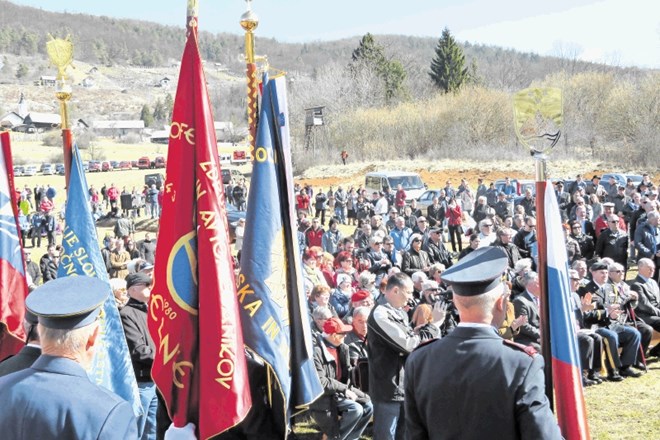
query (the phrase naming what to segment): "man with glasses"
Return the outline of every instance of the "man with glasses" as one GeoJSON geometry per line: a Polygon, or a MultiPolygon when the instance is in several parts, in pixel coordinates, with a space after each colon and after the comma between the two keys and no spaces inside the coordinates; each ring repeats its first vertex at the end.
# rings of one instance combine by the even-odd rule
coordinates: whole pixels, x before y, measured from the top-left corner
{"type": "Polygon", "coordinates": [[[431,264],[428,253],[422,249],[422,245],[423,237],[419,234],[413,234],[411,237],[411,244],[409,250],[403,253],[401,268],[402,272],[403,272],[410,276],[417,271],[421,271],[427,274],[431,264]]]}
{"type": "Polygon", "coordinates": [[[593,257],[595,249],[595,244],[593,239],[590,235],[584,234],[582,226],[579,221],[575,220],[570,223],[571,231],[571,237],[579,244],[581,256],[587,260],[591,260],[593,257]]]}
{"type": "Polygon", "coordinates": [[[618,230],[622,231],[626,231],[626,225],[623,218],[616,216],[615,210],[615,206],[613,202],[603,203],[603,214],[598,217],[593,223],[595,235],[597,239],[604,230],[608,229],[610,225],[610,219],[615,215],[618,221],[618,230]]]}
{"type": "Polygon", "coordinates": [[[423,341],[435,338],[439,335],[439,329],[445,317],[445,310],[439,306],[433,308],[432,322],[415,329],[411,327],[406,309],[413,296],[413,283],[409,276],[403,273],[397,273],[389,276],[384,294],[384,301],[376,305],[368,318],[367,347],[370,366],[380,366],[369,370],[369,387],[374,409],[374,440],[398,440],[404,438],[406,416],[404,412],[404,365],[409,354],[423,341]]]}
{"type": "Polygon", "coordinates": [[[429,256],[429,260],[431,264],[438,263],[442,264],[446,268],[451,267],[453,263],[452,260],[451,255],[444,245],[442,238],[442,228],[438,227],[429,229],[429,238],[423,246],[423,250],[427,252],[429,256]]]}
{"type": "Polygon", "coordinates": [[[365,257],[369,260],[370,264],[369,271],[377,276],[374,284],[378,285],[382,279],[393,265],[393,262],[389,259],[387,254],[384,252],[383,239],[380,235],[374,235],[369,240],[370,245],[368,250],[365,254],[365,257]]]}
{"type": "Polygon", "coordinates": [[[523,227],[515,236],[512,243],[519,248],[521,256],[524,258],[536,258],[537,254],[536,248],[537,244],[536,231],[536,218],[532,216],[525,217],[525,219],[523,227]]]}
{"type": "MultiPolygon", "coordinates": [[[[609,278],[609,283],[612,285],[613,303],[621,305],[622,314],[619,318],[620,323],[633,327],[638,330],[641,336],[641,345],[642,353],[647,353],[653,334],[653,328],[637,317],[635,309],[638,305],[639,295],[636,291],[632,290],[629,285],[625,282],[625,270],[622,264],[617,263],[613,263],[608,266],[609,278]]],[[[636,361],[632,366],[638,369],[647,370],[639,354],[636,361]]]]}
{"type": "Polygon", "coordinates": [[[560,439],[561,435],[545,394],[543,359],[534,349],[501,339],[497,331],[507,314],[508,292],[501,281],[508,264],[506,255],[500,248],[488,247],[476,250],[445,272],[442,277],[452,286],[455,304],[460,314],[460,324],[444,338],[426,344],[411,355],[406,363],[405,397],[406,425],[408,438],[428,438],[431,433],[440,433],[442,438],[517,438],[560,439]]]}
{"type": "Polygon", "coordinates": [[[608,220],[608,229],[603,230],[600,234],[596,243],[595,254],[601,258],[609,258],[623,266],[625,272],[627,270],[628,254],[628,243],[629,239],[624,227],[620,229],[620,219],[617,215],[611,214],[608,220]]]}
{"type": "Polygon", "coordinates": [[[382,250],[383,252],[391,262],[393,267],[395,266],[399,267],[401,263],[400,264],[400,259],[394,247],[394,240],[389,236],[385,236],[383,239],[383,246],[382,250]]]}
{"type": "Polygon", "coordinates": [[[58,268],[60,263],[60,250],[53,246],[49,246],[47,254],[43,256],[40,262],[40,268],[42,272],[43,283],[56,279],[57,277],[58,268]]]}
{"type": "Polygon", "coordinates": [[[507,253],[509,269],[513,269],[518,261],[522,258],[519,248],[511,242],[514,231],[505,227],[498,230],[496,234],[498,238],[492,245],[503,249],[507,253]]]}
{"type": "Polygon", "coordinates": [[[497,237],[494,228],[494,224],[492,219],[487,218],[479,222],[479,240],[480,242],[479,247],[484,247],[492,245],[496,241],[497,237]]]}

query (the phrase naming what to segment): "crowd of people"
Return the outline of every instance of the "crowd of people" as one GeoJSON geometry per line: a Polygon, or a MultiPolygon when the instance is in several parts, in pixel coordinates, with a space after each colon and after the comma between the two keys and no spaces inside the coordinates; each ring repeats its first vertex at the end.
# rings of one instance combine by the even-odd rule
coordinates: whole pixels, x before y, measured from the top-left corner
{"type": "MultiPolygon", "coordinates": [[[[536,271],[537,259],[535,196],[530,189],[515,204],[509,178],[504,188],[494,194],[480,178],[475,192],[464,178],[455,190],[450,181],[424,212],[413,203],[401,204],[406,195],[389,189],[369,195],[361,188],[314,190],[310,187],[296,187],[296,206],[299,219],[298,234],[312,326],[317,342],[317,368],[327,370],[326,364],[333,361],[341,366],[331,382],[323,382],[327,392],[339,402],[332,417],[347,434],[335,438],[357,438],[364,426],[355,414],[374,414],[374,439],[401,438],[404,409],[404,366],[406,357],[424,341],[451,334],[461,322],[454,301],[455,290],[442,276],[447,270],[482,248],[500,248],[508,261],[502,277],[509,300],[504,319],[497,330],[502,338],[540,350],[539,278],[536,271]],[[345,235],[339,225],[356,225],[352,233],[345,235]],[[352,413],[343,426],[342,410],[352,413]],[[357,399],[354,387],[367,394],[357,399]],[[402,300],[401,292],[410,290],[410,297],[402,300]],[[332,336],[336,333],[346,333],[345,338],[332,336]]],[[[660,258],[659,204],[657,187],[646,176],[641,185],[613,186],[609,192],[603,190],[596,175],[589,183],[579,177],[567,192],[560,181],[554,187],[564,226],[567,255],[572,268],[570,272],[575,330],[579,346],[583,386],[638,377],[645,371],[647,359],[660,356],[660,343],[650,348],[654,330],[660,332],[660,292],[658,288],[658,265],[660,258]],[[637,263],[638,276],[626,281],[627,269],[637,263]]],[[[324,430],[327,407],[311,411],[324,430]]]]}
{"type": "MultiPolygon", "coordinates": [[[[474,192],[465,178],[455,190],[450,181],[423,212],[414,201],[408,204],[402,188],[367,195],[360,187],[314,192],[311,187],[296,187],[297,231],[314,345],[314,363],[325,394],[311,405],[309,413],[326,436],[333,439],[359,439],[372,421],[374,439],[402,439],[405,433],[422,432],[438,425],[452,433],[458,420],[434,420],[428,410],[450,404],[461,395],[447,383],[457,380],[466,396],[478,393],[479,380],[468,383],[460,375],[475,367],[492,368],[498,361],[511,370],[502,378],[503,394],[520,385],[520,394],[533,393],[539,416],[531,418],[505,413],[483,423],[493,429],[499,424],[516,423],[518,431],[545,438],[558,438],[558,431],[543,392],[542,359],[535,353],[540,344],[539,281],[537,273],[536,224],[534,194],[529,190],[515,204],[509,184],[495,194],[480,180],[474,192]],[[426,398],[439,386],[448,396],[446,404],[426,398]],[[533,371],[521,386],[514,373],[520,370],[533,371]],[[456,355],[454,364],[446,354],[447,349],[456,355]],[[342,232],[354,226],[351,234],[342,232]],[[484,341],[479,349],[475,340],[484,341]]],[[[660,356],[660,343],[652,347],[653,331],[660,331],[660,290],[657,283],[660,238],[657,188],[647,179],[639,187],[615,187],[613,193],[602,190],[596,177],[587,183],[580,178],[566,192],[561,181],[554,186],[564,225],[575,326],[584,386],[639,377],[645,371],[647,359],[660,356]],[[626,281],[627,269],[635,262],[639,275],[626,281]]],[[[136,243],[132,217],[141,215],[139,206],[119,213],[119,192],[112,184],[100,200],[90,187],[90,199],[116,216],[115,236],[106,236],[101,250],[123,324],[145,414],[138,419],[136,438],[153,438],[169,421],[156,421],[162,408],[149,372],[156,351],[145,324],[156,242],[150,233],[136,243]]],[[[61,248],[53,243],[38,263],[32,261],[29,248],[24,250],[31,289],[44,292],[56,280],[61,248]]],[[[0,364],[0,376],[11,373],[39,353],[40,341],[35,322],[26,322],[29,340],[24,352],[0,364]]],[[[230,202],[245,210],[246,184],[240,181],[231,192],[230,202]]],[[[43,353],[54,358],[61,354],[50,345],[43,353]]],[[[88,313],[89,304],[79,304],[77,313],[88,313]]],[[[515,396],[517,405],[527,405],[526,396],[515,396]]],[[[159,210],[149,210],[157,219],[159,210]]],[[[494,380],[494,372],[483,380],[494,380]]],[[[62,290],[78,288],[63,285],[62,290]]]]}

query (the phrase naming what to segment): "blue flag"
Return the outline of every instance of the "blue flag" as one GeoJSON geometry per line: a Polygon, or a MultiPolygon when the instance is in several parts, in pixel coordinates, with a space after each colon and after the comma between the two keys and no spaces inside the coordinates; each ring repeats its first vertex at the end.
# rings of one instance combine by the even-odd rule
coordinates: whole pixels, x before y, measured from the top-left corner
{"type": "MultiPolygon", "coordinates": [[[[74,145],[73,150],[65,220],[66,224],[62,239],[63,250],[58,271],[58,277],[85,275],[95,277],[107,282],[108,276],[100,250],[95,225],[90,211],[88,187],[77,147],[74,145]]],[[[108,296],[103,306],[100,332],[97,341],[93,363],[88,372],[91,380],[113,392],[130,403],[136,416],[142,413],[137,384],[119,314],[112,291],[108,283],[108,296]]]]}
{"type": "Polygon", "coordinates": [[[321,395],[323,391],[313,363],[311,331],[302,282],[301,262],[296,236],[291,165],[285,83],[283,77],[270,81],[265,76],[262,101],[250,187],[238,286],[238,297],[245,345],[261,357],[275,375],[283,396],[288,417],[300,411],[321,395]]]}

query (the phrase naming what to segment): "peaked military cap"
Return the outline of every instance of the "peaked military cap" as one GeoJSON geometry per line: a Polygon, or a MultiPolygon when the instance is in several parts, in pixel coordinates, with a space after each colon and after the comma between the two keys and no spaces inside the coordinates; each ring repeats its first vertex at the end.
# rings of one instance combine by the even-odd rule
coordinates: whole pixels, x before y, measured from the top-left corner
{"type": "Polygon", "coordinates": [[[97,278],[84,276],[73,276],[60,278],[50,281],[35,289],[26,299],[26,306],[28,310],[38,316],[39,323],[46,327],[54,329],[74,329],[86,326],[94,322],[100,313],[100,307],[110,294],[110,288],[107,283],[97,278]]]}
{"type": "Polygon", "coordinates": [[[499,247],[493,247],[490,246],[474,250],[442,274],[442,280],[451,285],[454,293],[460,296],[476,296],[487,292],[495,288],[501,281],[502,275],[508,266],[508,258],[506,252],[499,247]]]}

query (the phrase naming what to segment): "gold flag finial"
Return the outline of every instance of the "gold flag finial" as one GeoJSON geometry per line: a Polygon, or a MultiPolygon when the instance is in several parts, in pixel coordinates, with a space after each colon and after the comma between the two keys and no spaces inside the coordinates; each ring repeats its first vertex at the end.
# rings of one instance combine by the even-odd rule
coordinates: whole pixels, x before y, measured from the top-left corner
{"type": "Polygon", "coordinates": [[[73,44],[69,34],[65,39],[55,38],[49,35],[50,39],[46,44],[46,48],[51,62],[58,70],[57,80],[66,80],[66,70],[68,66],[73,66],[73,44]]]}
{"type": "Polygon", "coordinates": [[[562,96],[561,89],[555,88],[528,88],[518,92],[513,96],[514,118],[514,125],[518,139],[529,149],[532,154],[545,154],[553,148],[560,138],[563,119],[562,108],[562,96]]]}

